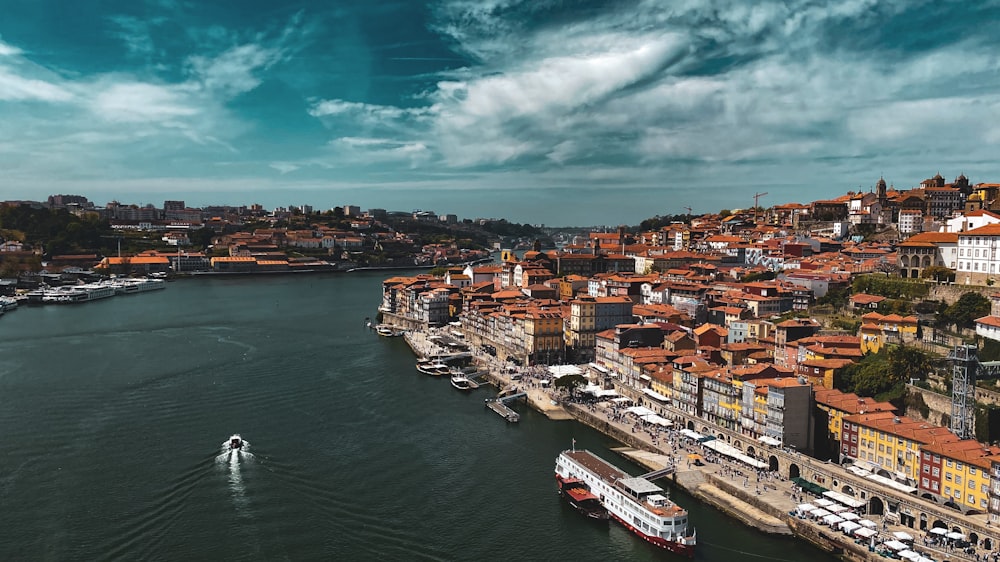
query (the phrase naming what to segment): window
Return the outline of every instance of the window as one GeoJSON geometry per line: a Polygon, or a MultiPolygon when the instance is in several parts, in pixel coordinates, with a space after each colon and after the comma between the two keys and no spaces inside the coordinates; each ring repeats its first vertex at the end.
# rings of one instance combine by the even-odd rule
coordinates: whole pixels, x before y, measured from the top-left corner
{"type": "Polygon", "coordinates": [[[951,490],[950,486],[946,486],[944,489],[944,494],[947,496],[951,496],[951,490]]]}
{"type": "Polygon", "coordinates": [[[962,482],[962,477],[960,476],[955,476],[955,482],[957,486],[961,486],[962,482]]]}
{"type": "Polygon", "coordinates": [[[938,467],[933,467],[932,472],[932,476],[935,477],[939,477],[940,473],[940,468],[938,467]]]}
{"type": "Polygon", "coordinates": [[[967,481],[968,487],[969,489],[976,490],[975,481],[970,479],[970,480],[967,481]]]}
{"type": "Polygon", "coordinates": [[[930,472],[930,465],[926,464],[923,464],[922,468],[922,472],[926,474],[929,474],[930,472]]]}
{"type": "Polygon", "coordinates": [[[960,500],[961,498],[961,490],[960,490],[956,488],[954,492],[954,496],[955,498],[960,500]]]}
{"type": "Polygon", "coordinates": [[[959,462],[956,462],[956,469],[959,470],[963,470],[963,463],[959,462]]]}
{"type": "Polygon", "coordinates": [[[976,476],[976,468],[970,466],[969,469],[969,475],[972,476],[976,476]]]}
{"type": "Polygon", "coordinates": [[[942,461],[941,460],[940,456],[935,454],[933,457],[933,462],[938,464],[942,461]]]}
{"type": "Polygon", "coordinates": [[[953,462],[951,459],[947,459],[946,462],[946,466],[950,468],[953,466],[953,462]]]}
{"type": "Polygon", "coordinates": [[[932,485],[931,487],[933,491],[938,492],[939,488],[939,483],[936,481],[932,481],[932,485]]]}

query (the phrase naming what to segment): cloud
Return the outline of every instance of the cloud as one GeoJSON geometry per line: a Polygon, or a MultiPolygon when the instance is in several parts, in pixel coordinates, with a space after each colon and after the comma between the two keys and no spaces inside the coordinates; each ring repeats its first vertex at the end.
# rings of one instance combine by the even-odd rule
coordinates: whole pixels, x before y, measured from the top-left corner
{"type": "Polygon", "coordinates": [[[74,98],[73,94],[65,88],[53,83],[40,79],[22,76],[14,72],[10,68],[0,65],[0,101],[31,101],[54,102],[65,102],[74,98]]]}
{"type": "Polygon", "coordinates": [[[145,83],[116,83],[110,85],[98,93],[92,103],[92,110],[100,117],[108,121],[125,122],[172,122],[180,118],[190,117],[199,113],[199,109],[186,102],[183,95],[175,88],[145,83]]]}

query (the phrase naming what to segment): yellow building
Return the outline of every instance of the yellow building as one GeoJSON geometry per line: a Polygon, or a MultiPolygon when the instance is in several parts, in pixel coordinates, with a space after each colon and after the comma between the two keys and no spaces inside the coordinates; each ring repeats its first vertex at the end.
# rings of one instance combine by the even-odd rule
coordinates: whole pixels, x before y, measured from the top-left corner
{"type": "Polygon", "coordinates": [[[842,442],[841,453],[859,460],[877,464],[897,477],[904,477],[915,486],[919,481],[921,462],[920,451],[924,446],[959,441],[958,437],[946,428],[932,425],[928,423],[903,416],[895,416],[890,411],[852,415],[843,417],[842,442]]]}
{"type": "Polygon", "coordinates": [[[524,314],[524,326],[526,351],[533,361],[542,361],[548,363],[561,358],[564,352],[563,325],[562,316],[557,308],[553,310],[538,308],[531,308],[524,314]]]}
{"type": "Polygon", "coordinates": [[[860,397],[853,393],[845,393],[839,390],[830,388],[822,388],[814,385],[814,401],[817,408],[826,414],[828,431],[830,439],[836,442],[841,442],[842,421],[845,416],[859,414],[883,412],[895,412],[896,408],[890,402],[878,402],[869,397],[860,397]]]}
{"type": "Polygon", "coordinates": [[[918,319],[914,316],[903,317],[896,314],[892,314],[884,316],[876,312],[872,312],[861,316],[864,322],[859,331],[862,344],[862,350],[866,353],[876,353],[887,344],[898,344],[914,339],[917,333],[918,319]]]}
{"type": "Polygon", "coordinates": [[[985,445],[974,440],[969,439],[947,443],[923,446],[922,470],[920,488],[933,493],[962,507],[986,511],[989,503],[991,479],[990,474],[992,457],[1000,452],[1000,448],[985,445]]]}

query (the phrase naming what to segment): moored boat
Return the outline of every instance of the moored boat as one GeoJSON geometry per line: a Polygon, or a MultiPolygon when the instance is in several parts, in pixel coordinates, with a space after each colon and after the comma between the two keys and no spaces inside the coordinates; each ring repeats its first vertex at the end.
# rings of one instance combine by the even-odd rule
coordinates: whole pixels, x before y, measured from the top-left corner
{"type": "Polygon", "coordinates": [[[421,373],[433,376],[441,376],[450,374],[451,371],[449,365],[436,361],[418,361],[415,368],[421,373]]]}
{"type": "Polygon", "coordinates": [[[696,533],[688,528],[688,512],[674,503],[665,495],[665,491],[645,478],[633,477],[587,450],[565,450],[558,456],[555,469],[556,480],[561,484],[575,479],[584,482],[592,494],[598,497],[611,516],[639,537],[654,545],[688,557],[693,557],[696,543],[696,533]]]}
{"type": "Polygon", "coordinates": [[[453,373],[450,379],[452,386],[460,390],[466,391],[478,388],[479,385],[463,374],[459,373],[453,373]]]}
{"type": "Polygon", "coordinates": [[[558,482],[560,494],[575,509],[586,516],[593,519],[607,521],[610,517],[608,510],[601,502],[599,498],[589,491],[589,487],[585,482],[577,478],[567,478],[558,482]]]}

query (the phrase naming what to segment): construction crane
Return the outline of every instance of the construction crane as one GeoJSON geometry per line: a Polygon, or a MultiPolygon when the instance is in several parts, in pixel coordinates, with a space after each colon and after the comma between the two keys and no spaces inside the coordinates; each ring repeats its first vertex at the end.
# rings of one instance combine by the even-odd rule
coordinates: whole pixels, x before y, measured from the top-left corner
{"type": "Polygon", "coordinates": [[[680,208],[685,209],[689,212],[686,214],[691,215],[692,213],[692,209],[691,207],[683,206],[680,208]]]}
{"type": "Polygon", "coordinates": [[[947,359],[953,363],[952,386],[951,431],[963,439],[974,438],[975,404],[975,392],[977,380],[1000,377],[1000,361],[980,362],[978,358],[978,348],[974,345],[960,345],[953,348],[947,359]]]}
{"type": "Polygon", "coordinates": [[[754,198],[754,224],[756,224],[758,219],[758,214],[759,198],[768,195],[767,191],[762,193],[755,193],[754,198]]]}

